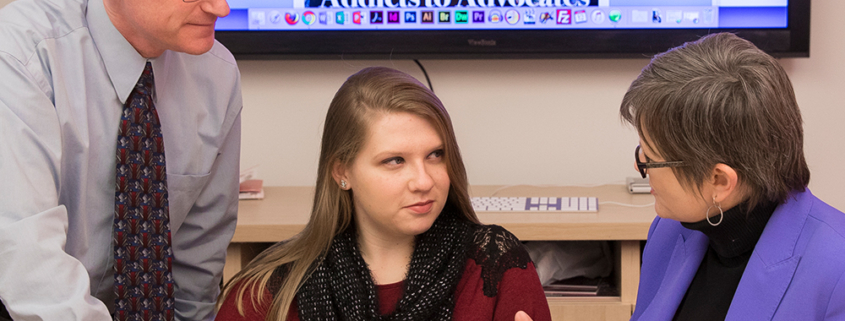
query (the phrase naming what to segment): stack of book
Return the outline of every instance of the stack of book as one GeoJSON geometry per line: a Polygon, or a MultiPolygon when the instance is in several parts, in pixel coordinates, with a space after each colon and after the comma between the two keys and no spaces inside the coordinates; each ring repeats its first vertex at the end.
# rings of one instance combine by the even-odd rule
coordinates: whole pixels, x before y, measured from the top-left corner
{"type": "Polygon", "coordinates": [[[557,281],[551,284],[543,286],[546,297],[564,297],[587,296],[610,296],[614,295],[614,290],[609,279],[607,278],[594,278],[576,277],[573,278],[557,281]]]}
{"type": "Polygon", "coordinates": [[[242,200],[264,199],[263,180],[257,179],[252,179],[250,180],[246,180],[240,183],[239,192],[239,199],[242,200]]]}
{"type": "Polygon", "coordinates": [[[241,170],[239,180],[239,200],[249,200],[264,199],[263,180],[257,178],[257,165],[242,171],[241,170]]]}

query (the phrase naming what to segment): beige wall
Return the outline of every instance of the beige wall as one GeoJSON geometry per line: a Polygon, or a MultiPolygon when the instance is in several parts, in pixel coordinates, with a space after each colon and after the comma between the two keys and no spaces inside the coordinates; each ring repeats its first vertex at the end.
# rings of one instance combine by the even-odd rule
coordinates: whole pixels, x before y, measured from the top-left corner
{"type": "MultiPolygon", "coordinates": [[[[436,92],[451,113],[472,184],[550,184],[563,185],[619,182],[634,174],[632,156],[637,139],[634,131],[619,122],[618,106],[627,87],[648,59],[622,60],[423,60],[436,92]]],[[[260,165],[259,174],[268,185],[314,185],[322,121],[333,94],[347,76],[364,67],[372,65],[392,66],[425,80],[417,66],[408,60],[382,61],[240,61],[244,92],[242,168],[260,165]]],[[[845,49],[839,13],[845,11],[845,1],[818,0],[813,2],[812,15],[811,58],[781,59],[793,82],[805,122],[805,151],[813,175],[810,186],[814,193],[837,208],[844,209],[845,163],[845,104],[840,97],[845,90],[843,53],[845,49]]]]}
{"type": "MultiPolygon", "coordinates": [[[[644,59],[620,60],[423,60],[436,92],[451,113],[472,184],[546,184],[565,185],[622,182],[626,176],[635,176],[631,158],[637,139],[635,132],[620,122],[617,113],[619,103],[628,85],[648,61],[644,59]]],[[[322,121],[333,94],[347,76],[366,66],[383,65],[400,69],[424,80],[417,66],[408,60],[379,61],[338,60],[334,61],[240,61],[244,92],[242,169],[259,165],[258,172],[267,185],[314,185],[322,121]]],[[[781,59],[792,80],[805,119],[805,151],[813,175],[810,186],[814,193],[837,208],[844,209],[845,163],[845,104],[840,97],[845,90],[845,64],[841,56],[845,50],[839,13],[845,11],[845,2],[834,0],[815,0],[812,9],[811,58],[781,59]]],[[[0,6],[12,1],[0,0],[0,6]]]]}
{"type": "Polygon", "coordinates": [[[811,20],[811,59],[784,59],[783,64],[790,75],[804,119],[805,141],[805,151],[812,175],[810,187],[815,194],[838,209],[845,210],[845,161],[845,100],[842,95],[845,91],[845,42],[842,37],[841,18],[837,15],[845,10],[845,2],[834,0],[817,0],[812,3],[811,20]]]}

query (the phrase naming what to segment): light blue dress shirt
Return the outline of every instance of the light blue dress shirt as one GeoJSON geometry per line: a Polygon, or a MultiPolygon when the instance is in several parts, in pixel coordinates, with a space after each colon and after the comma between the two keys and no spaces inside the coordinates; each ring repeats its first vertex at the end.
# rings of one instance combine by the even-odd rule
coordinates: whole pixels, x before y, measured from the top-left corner
{"type": "MultiPolygon", "coordinates": [[[[113,26],[100,0],[17,0],[0,10],[0,296],[14,320],[110,320],[113,309],[113,227],[117,129],[123,105],[147,63],[113,26]]],[[[165,144],[176,292],[177,320],[203,320],[212,318],[228,244],[234,232],[237,208],[241,97],[239,72],[231,53],[217,42],[208,53],[196,56],[168,51],[151,61],[154,70],[156,91],[155,104],[161,120],[165,144]]]]}

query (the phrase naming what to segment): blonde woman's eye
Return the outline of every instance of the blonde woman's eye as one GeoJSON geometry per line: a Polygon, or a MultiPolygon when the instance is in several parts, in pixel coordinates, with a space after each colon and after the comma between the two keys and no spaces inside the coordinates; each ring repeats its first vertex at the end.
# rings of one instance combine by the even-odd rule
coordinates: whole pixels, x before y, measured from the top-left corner
{"type": "Polygon", "coordinates": [[[442,157],[444,153],[443,149],[439,149],[434,151],[428,156],[431,158],[438,158],[442,157]]]}
{"type": "Polygon", "coordinates": [[[389,158],[382,161],[383,164],[390,165],[398,165],[404,163],[404,159],[401,157],[391,157],[393,158],[389,158]]]}

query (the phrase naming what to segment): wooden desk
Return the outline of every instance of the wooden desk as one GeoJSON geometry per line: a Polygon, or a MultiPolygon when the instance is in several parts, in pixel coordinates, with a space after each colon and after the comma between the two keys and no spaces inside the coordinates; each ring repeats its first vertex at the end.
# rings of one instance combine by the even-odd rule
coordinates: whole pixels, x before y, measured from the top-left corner
{"type": "MultiPolygon", "coordinates": [[[[624,185],[607,185],[595,187],[542,187],[521,185],[508,187],[496,186],[472,186],[469,193],[473,196],[538,196],[561,197],[594,196],[599,199],[599,213],[547,213],[481,212],[477,214],[483,223],[502,225],[523,241],[538,240],[561,241],[612,240],[616,246],[616,265],[614,270],[619,281],[620,297],[572,298],[548,298],[554,320],[629,320],[635,303],[640,271],[640,241],[646,239],[649,226],[655,216],[653,206],[633,207],[605,203],[612,202],[636,205],[646,205],[653,202],[653,196],[646,194],[628,194],[624,185]]],[[[308,221],[313,197],[313,187],[265,187],[265,199],[240,201],[238,225],[228,250],[226,265],[224,269],[224,281],[230,278],[255,256],[248,247],[253,243],[275,243],[289,238],[302,230],[308,221]]]]}

